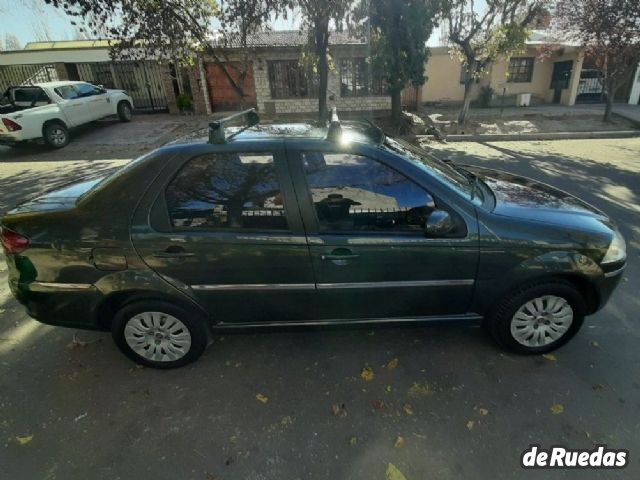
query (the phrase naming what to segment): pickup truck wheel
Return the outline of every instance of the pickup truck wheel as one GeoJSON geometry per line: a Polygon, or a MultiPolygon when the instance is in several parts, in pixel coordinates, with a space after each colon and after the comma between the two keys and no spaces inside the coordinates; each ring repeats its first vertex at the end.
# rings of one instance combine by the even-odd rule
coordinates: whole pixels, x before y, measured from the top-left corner
{"type": "Polygon", "coordinates": [[[43,136],[45,141],[50,147],[57,148],[63,148],[68,144],[70,139],[68,130],[65,125],[59,122],[53,122],[45,125],[43,129],[43,136]]]}
{"type": "Polygon", "coordinates": [[[120,122],[130,122],[132,118],[132,109],[130,104],[126,101],[120,101],[117,106],[117,111],[120,122]]]}
{"type": "Polygon", "coordinates": [[[536,354],[548,352],[557,348],[569,341],[579,330],[583,322],[585,314],[585,301],[581,294],[570,282],[560,279],[551,279],[527,284],[505,296],[487,317],[486,326],[491,334],[500,344],[517,353],[536,354]]]}
{"type": "Polygon", "coordinates": [[[112,335],[117,346],[124,354],[137,363],[154,368],[165,369],[181,367],[194,361],[201,356],[207,345],[207,330],[204,320],[197,315],[178,306],[164,301],[148,300],[141,300],[126,305],[117,312],[112,323],[112,335]]]}

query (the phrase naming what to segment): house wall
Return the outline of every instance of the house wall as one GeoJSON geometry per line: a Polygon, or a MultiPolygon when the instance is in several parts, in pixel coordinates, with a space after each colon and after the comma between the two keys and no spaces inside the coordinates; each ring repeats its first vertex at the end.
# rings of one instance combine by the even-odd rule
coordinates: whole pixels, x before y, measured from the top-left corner
{"type": "MultiPolygon", "coordinates": [[[[570,82],[570,87],[562,91],[561,104],[568,105],[574,105],[582,62],[582,56],[576,48],[568,47],[548,56],[541,56],[540,51],[535,47],[531,46],[523,53],[516,56],[521,57],[535,57],[531,82],[507,82],[508,60],[501,59],[493,63],[489,71],[476,85],[472,93],[472,99],[476,99],[482,85],[490,85],[494,90],[496,96],[501,96],[505,87],[505,95],[509,97],[522,93],[531,93],[539,102],[550,103],[553,99],[553,91],[550,87],[553,65],[555,61],[574,60],[574,65],[570,82]]],[[[464,95],[464,85],[460,83],[461,64],[457,59],[450,56],[448,48],[444,47],[431,48],[431,55],[426,65],[426,74],[428,79],[423,88],[422,102],[462,102],[464,95]]]]}
{"type": "MultiPolygon", "coordinates": [[[[257,107],[260,112],[275,111],[275,114],[298,113],[309,113],[318,111],[318,100],[316,96],[302,98],[298,97],[287,99],[272,99],[268,75],[268,61],[277,60],[300,60],[301,48],[272,48],[270,49],[257,49],[251,56],[252,61],[257,107]]],[[[391,106],[390,96],[340,97],[340,89],[339,66],[341,58],[365,57],[367,52],[362,45],[357,46],[334,46],[331,53],[333,58],[334,68],[330,69],[328,77],[328,103],[330,107],[336,106],[339,111],[364,111],[389,110],[391,106]]],[[[226,56],[229,61],[235,61],[240,58],[235,54],[231,53],[226,56]]]]}

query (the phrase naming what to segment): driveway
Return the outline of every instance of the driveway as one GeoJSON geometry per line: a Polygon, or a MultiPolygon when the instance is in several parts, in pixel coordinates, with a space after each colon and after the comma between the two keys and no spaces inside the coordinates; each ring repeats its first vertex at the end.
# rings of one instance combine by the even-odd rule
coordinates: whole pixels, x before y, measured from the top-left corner
{"type": "MultiPolygon", "coordinates": [[[[0,262],[0,478],[31,479],[302,479],[383,479],[391,463],[409,480],[479,478],[503,479],[640,478],[640,372],[638,312],[640,229],[638,199],[640,139],[437,145],[438,155],[523,174],[573,192],[612,215],[627,238],[629,262],[623,282],[607,308],[588,319],[579,335],[554,355],[525,357],[502,352],[479,328],[465,325],[287,330],[267,333],[240,333],[218,337],[200,361],[181,370],[158,371],[136,367],[115,349],[108,334],[47,327],[27,318],[6,288],[6,266],[0,262]],[[522,453],[531,443],[589,449],[600,443],[630,450],[630,464],[624,471],[523,471],[518,464],[522,453]],[[375,375],[361,375],[367,366],[375,375]]],[[[0,209],[51,186],[88,173],[95,175],[121,165],[128,158],[118,149],[104,154],[69,150],[70,160],[41,153],[0,162],[0,209]]]]}

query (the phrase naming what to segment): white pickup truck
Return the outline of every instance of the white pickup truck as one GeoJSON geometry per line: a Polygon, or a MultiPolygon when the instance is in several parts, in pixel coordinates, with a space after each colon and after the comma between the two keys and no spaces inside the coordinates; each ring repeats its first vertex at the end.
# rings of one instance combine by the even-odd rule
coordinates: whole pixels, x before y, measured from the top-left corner
{"type": "Polygon", "coordinates": [[[131,121],[133,106],[133,101],[125,90],[109,90],[85,82],[73,81],[59,81],[29,85],[10,87],[0,100],[0,144],[15,146],[27,141],[41,138],[53,148],[61,148],[67,145],[70,138],[68,129],[116,114],[122,122],[131,121]]]}

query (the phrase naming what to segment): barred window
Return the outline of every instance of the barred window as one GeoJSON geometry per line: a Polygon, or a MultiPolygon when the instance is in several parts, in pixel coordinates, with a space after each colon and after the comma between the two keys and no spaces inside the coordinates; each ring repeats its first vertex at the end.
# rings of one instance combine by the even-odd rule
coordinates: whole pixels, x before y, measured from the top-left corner
{"type": "Polygon", "coordinates": [[[311,66],[304,65],[300,65],[297,60],[284,60],[280,61],[268,61],[268,72],[271,96],[272,99],[278,99],[302,97],[313,97],[318,95],[318,78],[314,73],[311,66]]]}
{"type": "Polygon", "coordinates": [[[508,69],[508,82],[521,83],[531,82],[532,78],[534,59],[533,57],[515,57],[510,59],[508,69]]]}
{"type": "Polygon", "coordinates": [[[373,71],[371,65],[367,63],[365,58],[355,58],[351,59],[342,59],[340,63],[340,85],[342,97],[355,96],[372,96],[385,95],[385,88],[384,81],[381,75],[376,75],[373,71]]]}

